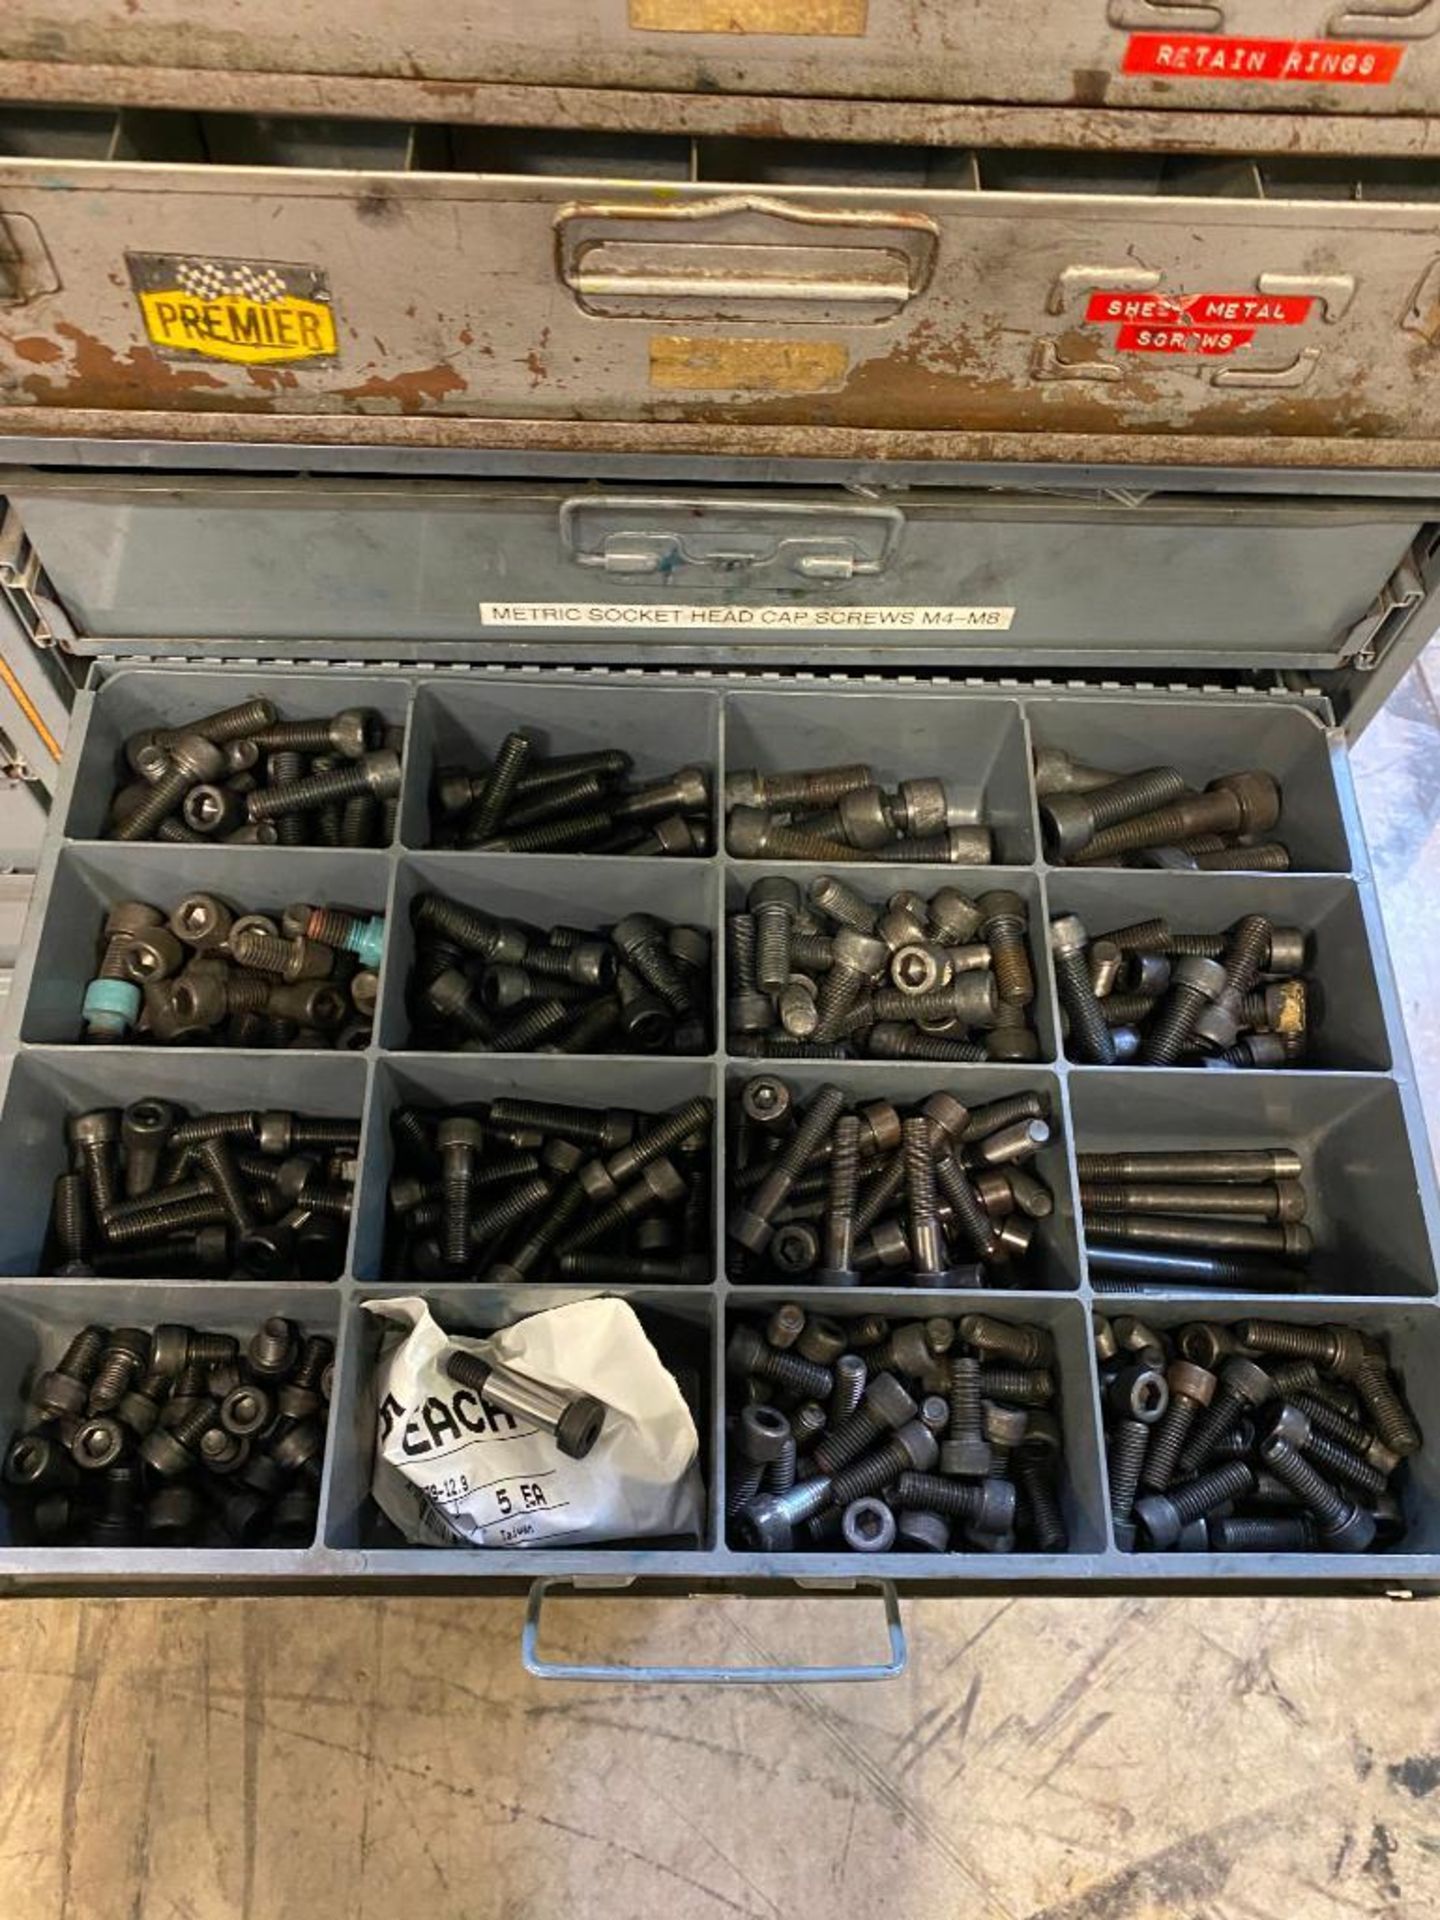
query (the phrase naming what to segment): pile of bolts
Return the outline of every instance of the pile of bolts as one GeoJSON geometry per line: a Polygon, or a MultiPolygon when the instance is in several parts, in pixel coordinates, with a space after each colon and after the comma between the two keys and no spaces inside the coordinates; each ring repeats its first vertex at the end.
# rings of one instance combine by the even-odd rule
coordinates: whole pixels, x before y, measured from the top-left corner
{"type": "Polygon", "coordinates": [[[1096,1285],[1111,1293],[1209,1285],[1267,1292],[1295,1292],[1303,1286],[1314,1238],[1304,1221],[1308,1206],[1302,1157],[1289,1147],[1100,1153],[1080,1152],[1077,1156],[1086,1254],[1096,1285]]]}
{"type": "Polygon", "coordinates": [[[853,764],[792,771],[737,770],[725,776],[726,842],[731,856],[743,859],[774,858],[833,864],[847,861],[898,864],[988,865],[994,861],[991,829],[977,821],[975,799],[941,777],[925,776],[901,781],[894,793],[884,790],[870,765],[853,764]]]}
{"type": "Polygon", "coordinates": [[[334,1341],[309,1335],[283,1316],[270,1316],[242,1348],[239,1338],[171,1323],[153,1328],[86,1326],[71,1340],[53,1368],[38,1375],[28,1394],[34,1416],[8,1441],[2,1479],[21,1531],[43,1544],[107,1547],[200,1545],[306,1547],[314,1540],[333,1371],[334,1341]]]}
{"type": "Polygon", "coordinates": [[[1292,863],[1286,845],[1267,837],[1280,819],[1283,798],[1277,781],[1262,769],[1224,774],[1196,793],[1174,767],[1156,766],[1128,774],[1086,765],[1059,748],[1037,747],[1033,763],[1047,850],[1056,864],[1081,866],[1113,864],[1176,870],[1287,871],[1292,863]]]}
{"type": "Polygon", "coordinates": [[[645,1053],[696,1054],[708,1049],[711,1005],[711,944],[708,929],[670,924],[647,912],[631,912],[612,925],[590,930],[559,924],[546,930],[493,915],[429,891],[411,904],[417,955],[409,979],[411,1046],[464,1052],[645,1053]]]}
{"type": "Polygon", "coordinates": [[[94,978],[87,984],[82,1003],[82,1039],[88,1043],[113,1045],[133,1041],[171,1045],[249,1048],[316,1047],[352,1051],[369,1045],[378,998],[385,918],[297,902],[278,915],[242,911],[214,894],[188,893],[168,915],[159,907],[134,899],[118,901],[108,910],[102,929],[94,978]]]}
{"type": "Polygon", "coordinates": [[[503,739],[491,767],[475,769],[451,765],[437,769],[431,791],[431,844],[436,847],[519,853],[574,852],[644,856],[708,855],[713,849],[709,777],[701,767],[685,767],[664,777],[639,783],[632,779],[632,756],[618,748],[553,756],[540,754],[530,733],[514,730],[503,739]]]}
{"type": "Polygon", "coordinates": [[[359,1121],[283,1111],[238,1110],[186,1115],[167,1099],[146,1096],[124,1109],[98,1109],[70,1116],[65,1131],[70,1170],[55,1179],[46,1270],[60,1277],[173,1274],[251,1279],[333,1279],[343,1267],[353,1201],[359,1121]]]}
{"type": "Polygon", "coordinates": [[[1287,1067],[1303,1062],[1311,1034],[1312,991],[1302,976],[1308,957],[1308,936],[1302,928],[1279,926],[1262,914],[1247,914],[1226,931],[1210,934],[1178,933],[1162,917],[1129,925],[1093,939],[1078,916],[1067,912],[1052,919],[1050,933],[1067,1055],[1086,1064],[1200,1065],[1210,1069],[1287,1067]]]}
{"type": "Polygon", "coordinates": [[[731,1052],[754,1057],[919,1059],[938,1062],[1030,1061],[1039,1058],[1039,1040],[1030,1023],[1036,988],[1029,950],[1027,907],[1013,890],[991,890],[974,899],[949,886],[928,897],[906,888],[877,908],[847,882],[829,873],[814,877],[804,890],[785,874],[762,876],[750,885],[744,910],[727,915],[727,1030],[731,1052]]]}
{"type": "Polygon", "coordinates": [[[709,1248],[712,1102],[698,1096],[661,1115],[515,1097],[444,1111],[402,1105],[391,1116],[395,1166],[388,1193],[391,1228],[387,1269],[394,1277],[463,1278],[512,1283],[540,1280],[704,1284],[712,1278],[709,1248]]]}
{"type": "Polygon", "coordinates": [[[269,698],[259,697],[178,726],[146,729],[129,736],[123,747],[124,774],[110,804],[108,838],[126,842],[151,840],[202,845],[219,843],[357,848],[388,845],[393,841],[401,786],[402,728],[389,726],[379,711],[356,708],[314,720],[283,721],[269,698]]]}
{"type": "Polygon", "coordinates": [[[735,1546],[757,1552],[824,1551],[843,1546],[857,1552],[1063,1552],[1068,1544],[1059,1491],[1063,1452],[1053,1341],[1048,1331],[976,1314],[891,1325],[878,1314],[837,1321],[786,1303],[764,1320],[738,1322],[727,1343],[727,1371],[737,1384],[740,1403],[728,1417],[727,1513],[735,1546]]]}
{"type": "Polygon", "coordinates": [[[1202,1320],[1167,1332],[1125,1315],[1110,1321],[1096,1315],[1095,1338],[1105,1414],[1110,1507],[1116,1543],[1123,1551],[1242,1552],[1385,1551],[1406,1532],[1402,1506],[1390,1483],[1402,1461],[1422,1447],[1420,1430],[1388,1363],[1385,1345],[1354,1326],[1246,1319],[1229,1326],[1202,1320]]]}
{"type": "Polygon", "coordinates": [[[904,1115],[885,1098],[850,1108],[842,1088],[823,1084],[801,1105],[784,1080],[762,1075],[743,1084],[736,1103],[727,1218],[733,1279],[751,1280],[757,1267],[824,1286],[855,1287],[868,1275],[930,1289],[1023,1283],[1013,1270],[1028,1254],[1038,1223],[1053,1213],[1053,1195],[1028,1166],[1051,1138],[1046,1097],[1029,1091],[971,1110],[948,1092],[937,1091],[904,1115]]]}

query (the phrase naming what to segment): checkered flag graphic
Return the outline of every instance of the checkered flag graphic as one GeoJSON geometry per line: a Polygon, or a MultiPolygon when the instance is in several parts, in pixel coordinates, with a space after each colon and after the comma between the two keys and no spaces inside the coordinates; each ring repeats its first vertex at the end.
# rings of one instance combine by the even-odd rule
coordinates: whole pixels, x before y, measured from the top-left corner
{"type": "Polygon", "coordinates": [[[272,268],[257,268],[243,262],[232,264],[214,261],[195,260],[181,263],[175,276],[182,289],[198,299],[209,300],[228,294],[236,294],[258,302],[269,302],[280,298],[287,292],[283,275],[272,268]]]}

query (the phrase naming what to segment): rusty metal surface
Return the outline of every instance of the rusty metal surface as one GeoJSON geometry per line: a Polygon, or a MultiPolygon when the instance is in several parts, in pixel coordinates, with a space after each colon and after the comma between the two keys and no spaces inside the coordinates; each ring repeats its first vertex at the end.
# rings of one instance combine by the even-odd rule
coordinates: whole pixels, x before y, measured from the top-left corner
{"type": "Polygon", "coordinates": [[[1371,475],[1383,496],[1385,475],[1418,476],[1429,486],[1440,486],[1440,437],[1360,440],[1337,437],[1162,435],[941,431],[657,422],[557,421],[412,416],[234,415],[201,412],[0,406],[0,452],[32,461],[52,439],[72,461],[83,443],[121,442],[191,452],[208,448],[282,448],[287,467],[303,466],[311,450],[373,449],[381,467],[385,455],[405,451],[611,459],[697,457],[711,460],[813,462],[863,469],[873,478],[905,466],[911,480],[928,468],[993,467],[997,482],[1017,466],[1048,473],[1058,486],[1068,469],[1109,470],[1102,478],[1135,486],[1168,470],[1222,474],[1371,475]]]}
{"type": "Polygon", "coordinates": [[[710,0],[583,0],[536,6],[521,0],[471,0],[463,7],[438,7],[424,0],[141,0],[5,0],[6,46],[13,59],[240,72],[252,71],[737,93],[1239,110],[1312,110],[1349,115],[1433,111],[1440,100],[1440,0],[1358,0],[1342,9],[1325,0],[971,0],[764,0],[721,6],[710,0]],[[1243,42],[1256,39],[1325,46],[1359,43],[1382,49],[1386,84],[1329,83],[1264,76],[1315,72],[1308,62],[1246,63],[1243,42]],[[1188,29],[1239,62],[1244,79],[1196,78],[1193,48],[1157,58],[1154,72],[1128,56],[1132,34],[1188,29]]]}
{"type": "Polygon", "coordinates": [[[1440,124],[1430,118],[1391,111],[1346,116],[1277,110],[1299,105],[1282,99],[1273,110],[1233,113],[1177,108],[968,104],[651,90],[255,71],[219,72],[196,68],[77,63],[0,57],[0,99],[60,105],[161,108],[535,128],[572,128],[615,133],[660,133],[950,148],[983,147],[1123,152],[1344,155],[1419,159],[1440,156],[1440,124]]]}
{"type": "Polygon", "coordinates": [[[1428,438],[1440,316],[1440,236],[1432,203],[1170,197],[1127,172],[1123,194],[590,181],[548,175],[459,175],[13,160],[0,163],[0,222],[10,246],[8,301],[0,302],[0,400],[11,407],[307,415],[433,415],[1050,434],[1167,434],[1402,441],[1428,438]],[[1107,298],[1249,300],[1290,317],[1255,329],[1208,327],[1206,353],[1158,351],[1094,303],[1107,298]]]}

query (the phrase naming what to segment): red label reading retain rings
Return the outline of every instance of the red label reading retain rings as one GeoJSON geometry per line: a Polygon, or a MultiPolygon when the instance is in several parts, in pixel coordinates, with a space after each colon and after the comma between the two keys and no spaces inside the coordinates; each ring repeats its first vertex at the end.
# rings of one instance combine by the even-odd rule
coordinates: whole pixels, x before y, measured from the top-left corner
{"type": "Polygon", "coordinates": [[[1123,73],[1224,82],[1285,82],[1319,84],[1387,85],[1395,78],[1405,49],[1399,46],[1352,41],[1237,38],[1228,35],[1140,32],[1129,36],[1122,64],[1123,73]]]}

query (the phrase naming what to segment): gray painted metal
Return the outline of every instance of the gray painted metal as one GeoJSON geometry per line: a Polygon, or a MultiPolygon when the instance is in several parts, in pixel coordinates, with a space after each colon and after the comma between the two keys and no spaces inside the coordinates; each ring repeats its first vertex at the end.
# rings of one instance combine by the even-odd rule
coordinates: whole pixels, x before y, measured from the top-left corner
{"type": "Polygon", "coordinates": [[[1145,154],[1075,158],[631,139],[610,152],[584,146],[589,136],[518,136],[455,128],[445,154],[403,125],[256,121],[229,135],[98,115],[77,129],[53,114],[42,124],[12,115],[14,156],[0,164],[7,312],[0,381],[15,426],[30,408],[377,421],[375,431],[482,415],[525,422],[864,429],[1237,438],[1261,460],[1267,437],[1424,443],[1440,276],[1431,180],[1423,163],[1179,162],[1145,154]],[[192,288],[235,268],[315,275],[337,331],[333,351],[244,365],[200,349],[216,321],[193,293],[174,292],[169,327],[147,334],[131,273],[192,288]],[[1143,302],[1199,299],[1207,351],[1190,351],[1194,328],[1143,302]],[[1091,304],[1110,295],[1140,302],[1136,328],[1091,304]],[[1243,299],[1272,303],[1261,325],[1243,325],[1243,299]],[[186,142],[220,164],[186,160],[186,142]]]}
{"type": "Polygon", "coordinates": [[[518,0],[482,0],[461,9],[435,9],[415,0],[368,0],[343,8],[328,0],[149,0],[138,18],[116,0],[9,0],[6,52],[14,60],[167,68],[182,73],[268,71],[323,76],[411,77],[421,80],[933,100],[1032,101],[1081,106],[1200,107],[1216,110],[1275,109],[1347,114],[1434,112],[1440,100],[1440,10],[1433,0],[1355,0],[1342,8],[1316,0],[978,0],[961,10],[937,0],[612,0],[527,8],[518,0]],[[1297,41],[1380,43],[1403,53],[1389,85],[1315,84],[1284,78],[1216,82],[1170,67],[1151,75],[1122,71],[1131,33],[1202,35],[1208,49],[1237,51],[1235,41],[1267,36],[1297,41]]]}
{"type": "MultiPolygon", "coordinates": [[[[1426,569],[1425,520],[1406,502],[1093,496],[897,487],[872,500],[838,488],[600,489],[548,484],[322,479],[105,477],[6,472],[0,484],[78,630],[72,653],[281,651],[290,656],[429,661],[515,657],[683,661],[741,666],[814,661],[863,667],[883,658],[884,630],[821,629],[829,609],[1003,604],[1016,610],[1005,631],[896,632],[905,660],[963,672],[984,665],[1039,672],[1101,667],[1131,672],[1329,670],[1362,681],[1375,604],[1414,551],[1426,569]],[[589,630],[480,621],[483,601],[617,605],[783,606],[797,611],[799,625],[750,638],[703,629],[589,630]]],[[[1413,623],[1427,633],[1440,614],[1421,607],[1413,623]]]]}
{"type": "MultiPolygon", "coordinates": [[[[1010,694],[964,687],[536,670],[355,672],[345,684],[408,725],[399,846],[379,852],[121,847],[95,842],[119,740],[141,721],[173,721],[263,689],[300,717],[335,706],[337,675],[234,663],[186,667],[98,662],[80,702],[16,981],[3,1056],[11,1068],[0,1124],[0,1419],[18,1415],[25,1379],[87,1318],[176,1318],[239,1331],[260,1304],[256,1289],[223,1283],[68,1281],[33,1278],[66,1112],[147,1089],[179,1100],[296,1105],[364,1115],[358,1205],[342,1281],[265,1290],[265,1303],[339,1336],[337,1388],[316,1543],[288,1552],[27,1549],[0,1543],[0,1586],[13,1591],[509,1587],[537,1576],[768,1591],[800,1579],[843,1585],[878,1576],[911,1590],[1440,1590],[1440,1456],[1433,1444],[1408,1466],[1406,1547],[1378,1556],[1127,1556],[1114,1551],[1107,1519],[1090,1323],[1094,1293],[1077,1234],[1073,1151],[1079,1145],[1296,1142],[1311,1160],[1325,1252],[1306,1294],[1264,1308],[1299,1323],[1348,1319],[1389,1337],[1426,1432],[1440,1432],[1440,1309],[1434,1253],[1440,1210],[1340,734],[1300,703],[1268,695],[1010,694]],[[710,1286],[625,1289],[667,1356],[700,1369],[702,1458],[711,1498],[701,1541],[489,1554],[403,1547],[368,1504],[378,1330],[360,1303],[395,1289],[380,1281],[389,1112],[398,1101],[526,1093],[610,1103],[619,1081],[639,1107],[656,1110],[702,1090],[719,1097],[755,1069],[721,1051],[693,1061],[433,1055],[405,1051],[401,994],[410,948],[408,899],[431,884],[497,910],[535,915],[559,897],[581,925],[642,904],[713,927],[749,873],[725,856],[685,863],[415,852],[434,761],[494,741],[514,723],[543,728],[556,751],[624,737],[644,771],[668,766],[681,750],[716,767],[791,764],[866,751],[885,778],[947,761],[959,739],[976,806],[994,815],[1004,866],[986,871],[858,869],[851,877],[884,893],[911,880],[1017,883],[1040,926],[1053,906],[1140,917],[1166,880],[1165,906],[1198,924],[1251,905],[1318,929],[1345,971],[1351,1004],[1333,1010],[1332,1057],[1316,1069],[1247,1075],[1043,1064],[943,1069],[916,1063],[786,1063],[801,1088],[835,1076],[854,1096],[908,1098],[943,1082],[972,1104],[1030,1085],[1050,1090],[1061,1127],[1045,1167],[1058,1201],[1027,1290],[963,1295],[963,1302],[1050,1328],[1058,1344],[1067,1450],[1065,1502],[1073,1549],[1065,1555],[888,1556],[859,1568],[849,1555],[742,1555],[723,1544],[723,1331],[734,1314],[790,1296],[837,1314],[917,1309],[915,1293],[887,1288],[844,1294],[733,1285],[724,1278],[718,1220],[710,1286]],[[175,895],[200,881],[225,893],[386,905],[390,929],[376,1045],[354,1057],[90,1049],[68,1044],[102,903],[126,891],[175,895]],[[1175,751],[1189,773],[1258,760],[1284,779],[1302,875],[1244,877],[1054,872],[1042,858],[1027,759],[1033,741],[1070,745],[1083,735],[1106,752],[1175,751]]],[[[483,1330],[585,1289],[421,1285],[444,1325],[483,1330]]],[[[1202,1313],[1238,1318],[1254,1300],[1173,1295],[1142,1306],[1166,1324],[1202,1313]]],[[[1038,1025],[1046,1053],[1056,1053],[1055,982],[1040,948],[1038,1025]]],[[[926,1310],[944,1311],[962,1298],[925,1293],[926,1310]]]]}

